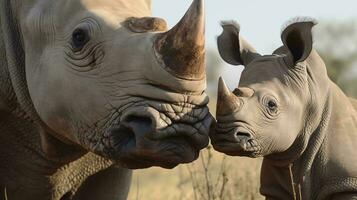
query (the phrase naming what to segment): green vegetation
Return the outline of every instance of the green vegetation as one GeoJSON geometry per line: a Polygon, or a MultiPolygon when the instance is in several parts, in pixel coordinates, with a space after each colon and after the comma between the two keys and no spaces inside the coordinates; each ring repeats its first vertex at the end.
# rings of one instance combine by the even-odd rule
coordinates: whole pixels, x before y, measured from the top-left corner
{"type": "Polygon", "coordinates": [[[353,97],[357,97],[357,20],[343,20],[338,21],[334,20],[320,20],[321,22],[316,26],[315,37],[315,47],[325,62],[326,66],[327,66],[328,74],[332,81],[336,83],[347,95],[353,97]]]}

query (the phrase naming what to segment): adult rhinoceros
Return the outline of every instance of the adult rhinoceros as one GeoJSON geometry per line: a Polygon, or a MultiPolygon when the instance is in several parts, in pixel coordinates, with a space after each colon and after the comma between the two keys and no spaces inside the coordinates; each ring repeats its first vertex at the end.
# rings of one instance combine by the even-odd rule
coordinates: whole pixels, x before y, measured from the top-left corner
{"type": "Polygon", "coordinates": [[[239,26],[234,23],[223,23],[224,32],[218,39],[218,44],[221,56],[226,61],[235,65],[241,64],[245,66],[238,88],[230,92],[221,78],[219,86],[219,95],[217,107],[217,122],[216,131],[211,135],[214,148],[229,155],[255,157],[264,156],[261,174],[261,193],[268,199],[304,199],[309,200],[316,199],[320,200],[333,199],[357,199],[357,101],[348,97],[331,81],[327,75],[325,64],[313,47],[312,35],[311,31],[316,22],[308,18],[295,18],[286,25],[282,32],[283,46],[270,55],[260,56],[239,34],[239,26]]]}
{"type": "Polygon", "coordinates": [[[182,20],[171,31],[166,31],[166,24],[162,19],[150,17],[150,0],[17,0],[3,0],[0,4],[1,27],[0,32],[0,103],[1,107],[0,134],[0,194],[3,198],[6,189],[8,200],[33,199],[39,200],[50,199],[125,199],[130,185],[131,170],[118,167],[118,164],[127,168],[144,168],[152,166],[171,168],[181,163],[187,163],[197,159],[199,150],[208,144],[208,129],[211,117],[206,106],[208,99],[205,93],[204,32],[204,0],[195,0],[182,20]]]}

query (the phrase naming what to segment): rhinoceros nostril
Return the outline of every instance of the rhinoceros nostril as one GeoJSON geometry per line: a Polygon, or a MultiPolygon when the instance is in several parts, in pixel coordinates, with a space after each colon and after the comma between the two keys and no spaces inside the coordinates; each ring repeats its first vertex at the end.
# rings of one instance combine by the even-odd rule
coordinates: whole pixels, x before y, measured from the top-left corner
{"type": "Polygon", "coordinates": [[[245,136],[250,137],[250,134],[249,133],[241,132],[237,132],[236,135],[239,136],[245,136]]]}
{"type": "Polygon", "coordinates": [[[246,132],[238,132],[235,134],[235,138],[237,138],[240,142],[242,139],[247,140],[251,139],[252,136],[250,136],[252,135],[246,132]]]}
{"type": "Polygon", "coordinates": [[[124,126],[132,131],[136,137],[139,136],[143,136],[147,134],[150,134],[153,130],[153,122],[151,118],[150,117],[146,117],[131,115],[133,116],[127,116],[122,123],[124,126]]]}

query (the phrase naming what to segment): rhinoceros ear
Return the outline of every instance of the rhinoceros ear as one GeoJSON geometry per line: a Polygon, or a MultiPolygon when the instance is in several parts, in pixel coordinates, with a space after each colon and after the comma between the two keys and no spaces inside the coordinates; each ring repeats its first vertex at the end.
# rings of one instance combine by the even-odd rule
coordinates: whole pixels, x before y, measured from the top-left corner
{"type": "Polygon", "coordinates": [[[317,24],[316,20],[308,17],[297,17],[288,21],[283,27],[281,35],[282,41],[284,45],[289,51],[291,60],[294,64],[304,61],[310,54],[312,50],[313,46],[312,30],[313,26],[317,24]]]}
{"type": "Polygon", "coordinates": [[[223,30],[222,34],[218,37],[217,41],[219,53],[223,60],[230,64],[235,65],[242,65],[246,66],[254,59],[260,55],[256,52],[254,48],[242,38],[239,36],[240,28],[239,24],[233,21],[223,21],[221,24],[223,30]]]}

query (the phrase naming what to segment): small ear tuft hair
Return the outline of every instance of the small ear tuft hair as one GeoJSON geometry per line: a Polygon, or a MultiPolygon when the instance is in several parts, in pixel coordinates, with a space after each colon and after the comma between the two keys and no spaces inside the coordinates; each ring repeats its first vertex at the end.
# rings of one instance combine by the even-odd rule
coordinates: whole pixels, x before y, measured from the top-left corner
{"type": "Polygon", "coordinates": [[[309,22],[313,24],[313,25],[317,25],[318,23],[318,21],[314,18],[306,16],[297,16],[295,17],[294,17],[290,19],[283,24],[281,29],[281,33],[283,33],[284,30],[288,27],[296,23],[302,23],[307,22],[307,23],[309,22]]]}
{"type": "Polygon", "coordinates": [[[221,25],[223,28],[227,26],[230,26],[235,29],[239,32],[240,31],[240,27],[239,23],[234,20],[223,20],[225,21],[221,21],[221,25]]]}

